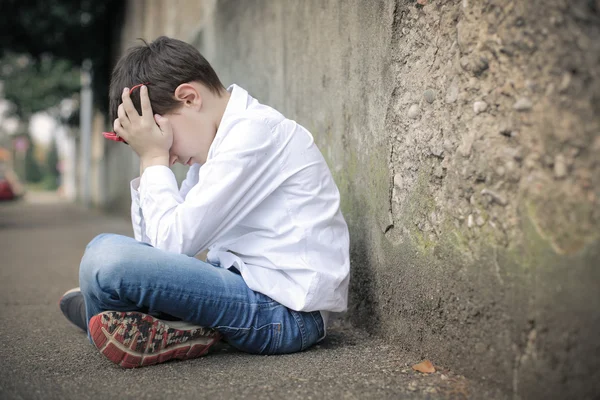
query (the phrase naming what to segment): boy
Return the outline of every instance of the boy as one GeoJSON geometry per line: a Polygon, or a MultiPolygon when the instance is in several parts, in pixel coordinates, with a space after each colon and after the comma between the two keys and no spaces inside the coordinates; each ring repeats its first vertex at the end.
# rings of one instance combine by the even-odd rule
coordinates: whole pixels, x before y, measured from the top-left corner
{"type": "Polygon", "coordinates": [[[65,293],[60,302],[61,309],[69,320],[88,332],[89,339],[110,360],[126,368],[149,365],[173,359],[186,359],[202,356],[220,337],[241,351],[259,354],[281,354],[304,350],[325,337],[328,313],[346,311],[349,276],[349,233],[339,208],[339,193],[323,157],[306,129],[252,98],[245,90],[233,84],[227,91],[208,62],[192,45],[162,36],[154,42],[130,49],[114,68],[110,90],[110,109],[115,131],[140,157],[140,177],[131,181],[131,212],[135,239],[111,234],[98,235],[87,247],[80,266],[80,287],[65,293]],[[180,189],[170,167],[177,162],[191,166],[180,189]],[[207,263],[193,257],[208,248],[207,263]]]}

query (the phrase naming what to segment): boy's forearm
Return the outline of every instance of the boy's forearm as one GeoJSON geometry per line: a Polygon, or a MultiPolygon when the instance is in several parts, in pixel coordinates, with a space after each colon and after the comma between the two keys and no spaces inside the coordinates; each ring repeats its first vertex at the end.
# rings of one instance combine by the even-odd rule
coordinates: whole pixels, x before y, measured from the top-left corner
{"type": "Polygon", "coordinates": [[[162,155],[144,158],[143,157],[140,161],[140,178],[142,175],[146,168],[153,166],[159,165],[163,165],[167,167],[169,167],[169,156],[167,153],[166,155],[162,155]]]}

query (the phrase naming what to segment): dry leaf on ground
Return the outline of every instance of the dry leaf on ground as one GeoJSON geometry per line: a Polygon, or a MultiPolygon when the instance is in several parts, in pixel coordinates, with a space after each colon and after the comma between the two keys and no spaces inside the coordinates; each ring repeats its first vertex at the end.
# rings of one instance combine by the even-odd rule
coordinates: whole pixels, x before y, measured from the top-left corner
{"type": "Polygon", "coordinates": [[[416,371],[424,373],[433,373],[436,371],[435,368],[432,363],[428,360],[425,360],[420,363],[413,365],[412,368],[416,371]]]}

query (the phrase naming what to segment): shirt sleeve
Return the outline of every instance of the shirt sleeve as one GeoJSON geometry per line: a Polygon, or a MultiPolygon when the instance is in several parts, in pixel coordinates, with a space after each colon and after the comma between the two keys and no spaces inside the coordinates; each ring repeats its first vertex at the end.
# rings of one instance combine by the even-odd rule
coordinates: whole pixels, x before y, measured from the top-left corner
{"type": "MultiPolygon", "coordinates": [[[[130,186],[132,203],[131,204],[131,217],[134,234],[136,240],[148,243],[151,243],[145,234],[145,220],[144,220],[140,205],[140,197],[139,192],[140,178],[138,177],[131,181],[130,186]]],[[[185,198],[191,188],[197,184],[198,180],[198,173],[201,167],[201,164],[193,164],[188,170],[185,178],[179,190],[181,197],[185,198]]]]}
{"type": "Polygon", "coordinates": [[[189,168],[187,172],[186,177],[182,183],[179,191],[181,196],[184,200],[191,189],[191,188],[195,186],[198,182],[199,176],[199,172],[201,165],[196,163],[189,168]]]}
{"type": "Polygon", "coordinates": [[[145,222],[141,211],[140,204],[139,187],[140,181],[139,177],[131,181],[130,185],[131,197],[132,200],[131,205],[131,217],[133,230],[135,239],[142,242],[151,243],[145,234],[145,222]]]}
{"type": "Polygon", "coordinates": [[[279,142],[278,135],[264,123],[253,121],[243,121],[231,128],[219,144],[213,155],[198,171],[198,183],[189,190],[185,198],[178,190],[175,177],[170,169],[164,166],[153,166],[145,169],[140,182],[140,205],[146,225],[146,232],[151,245],[164,250],[193,256],[207,248],[248,214],[281,184],[283,178],[280,172],[282,147],[279,142]]]}

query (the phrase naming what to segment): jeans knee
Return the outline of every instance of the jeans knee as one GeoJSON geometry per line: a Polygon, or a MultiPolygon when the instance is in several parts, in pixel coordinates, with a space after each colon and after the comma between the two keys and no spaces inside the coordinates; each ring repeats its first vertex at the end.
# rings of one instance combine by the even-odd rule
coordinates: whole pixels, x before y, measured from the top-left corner
{"type": "Polygon", "coordinates": [[[96,236],[90,241],[86,247],[86,250],[101,244],[103,242],[107,240],[109,240],[116,236],[120,236],[120,235],[109,233],[101,233],[96,236]]]}
{"type": "Polygon", "coordinates": [[[113,234],[100,234],[90,241],[86,248],[80,264],[79,277],[81,290],[85,292],[96,292],[104,286],[110,286],[110,281],[114,279],[119,280],[119,276],[125,271],[127,258],[127,248],[130,244],[129,239],[136,243],[134,239],[119,235],[113,234]]]}

